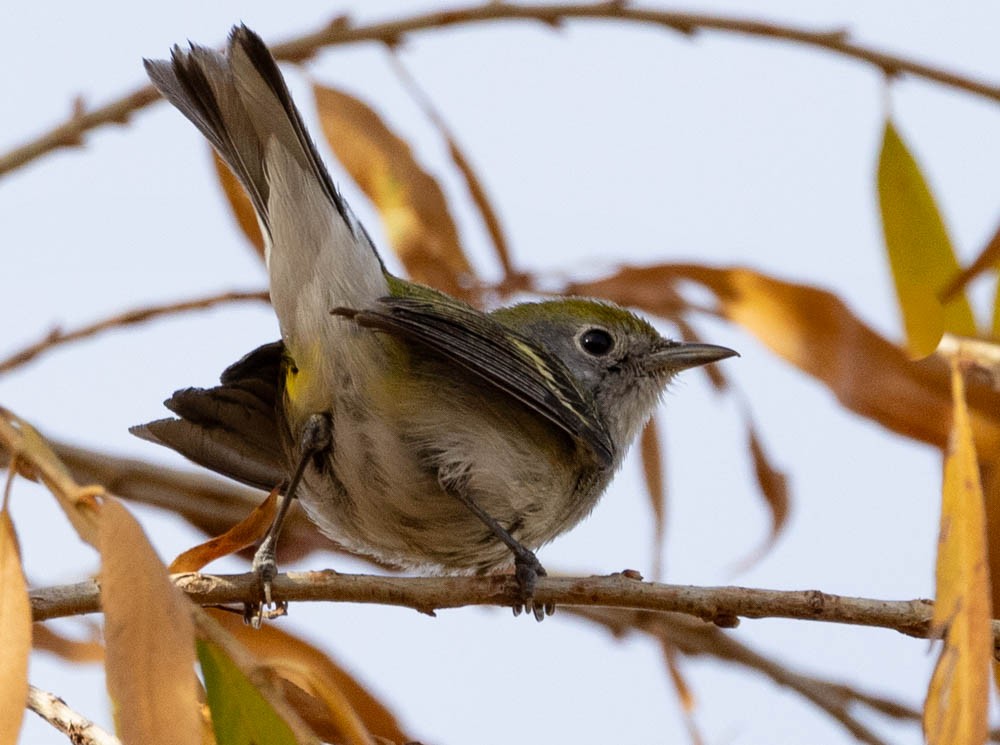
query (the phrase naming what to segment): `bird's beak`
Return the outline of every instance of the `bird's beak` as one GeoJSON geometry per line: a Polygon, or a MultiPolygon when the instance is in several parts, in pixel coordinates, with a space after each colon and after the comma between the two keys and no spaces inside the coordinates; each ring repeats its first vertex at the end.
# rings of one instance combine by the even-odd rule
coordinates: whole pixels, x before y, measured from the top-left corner
{"type": "Polygon", "coordinates": [[[652,355],[649,360],[652,369],[673,373],[715,362],[734,356],[739,356],[738,352],[724,346],[702,343],[678,342],[670,342],[652,355]]]}

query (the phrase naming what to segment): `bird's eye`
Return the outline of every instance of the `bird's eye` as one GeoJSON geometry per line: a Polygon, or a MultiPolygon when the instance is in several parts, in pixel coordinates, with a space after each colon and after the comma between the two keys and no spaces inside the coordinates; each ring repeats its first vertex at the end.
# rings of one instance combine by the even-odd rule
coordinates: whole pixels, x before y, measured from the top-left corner
{"type": "Polygon", "coordinates": [[[614,339],[608,331],[600,328],[591,328],[579,336],[579,344],[582,349],[589,354],[598,357],[607,355],[611,351],[614,346],[614,339]]]}

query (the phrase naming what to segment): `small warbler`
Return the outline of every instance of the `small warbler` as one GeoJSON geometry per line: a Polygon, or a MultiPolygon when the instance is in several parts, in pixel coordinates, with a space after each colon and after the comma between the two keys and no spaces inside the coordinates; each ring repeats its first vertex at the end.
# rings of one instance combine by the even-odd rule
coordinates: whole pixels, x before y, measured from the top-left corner
{"type": "Polygon", "coordinates": [[[424,571],[482,573],[514,565],[522,605],[540,620],[547,610],[532,601],[536,578],[546,573],[532,551],[574,526],[591,511],[672,377],[679,371],[736,355],[726,347],[666,340],[646,320],[610,303],[580,297],[525,303],[485,313],[433,289],[392,276],[327,172],[269,50],[256,34],[242,25],[233,29],[225,55],[198,45],[173,49],[171,60],[145,62],[152,84],[206,136],[248,193],[264,236],[271,300],[280,325],[281,341],[261,346],[225,371],[217,388],[178,390],[165,404],[177,416],[132,428],[137,435],[167,446],[207,468],[247,484],[269,490],[280,484],[286,498],[254,561],[269,603],[277,531],[291,497],[298,497],[312,520],[333,540],[352,551],[424,571]]]}

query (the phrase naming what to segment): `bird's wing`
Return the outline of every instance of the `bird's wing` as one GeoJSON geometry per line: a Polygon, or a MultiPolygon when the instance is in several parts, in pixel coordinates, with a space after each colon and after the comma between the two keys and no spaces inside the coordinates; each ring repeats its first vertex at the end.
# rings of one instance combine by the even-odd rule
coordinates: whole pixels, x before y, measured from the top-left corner
{"type": "Polygon", "coordinates": [[[363,327],[382,331],[448,360],[546,418],[576,441],[582,440],[590,449],[598,463],[606,467],[613,463],[614,449],[610,435],[591,402],[582,394],[563,363],[557,358],[517,332],[507,328],[494,318],[447,296],[435,292],[433,301],[417,296],[384,296],[373,306],[363,310],[336,308],[333,313],[350,318],[363,327]]]}

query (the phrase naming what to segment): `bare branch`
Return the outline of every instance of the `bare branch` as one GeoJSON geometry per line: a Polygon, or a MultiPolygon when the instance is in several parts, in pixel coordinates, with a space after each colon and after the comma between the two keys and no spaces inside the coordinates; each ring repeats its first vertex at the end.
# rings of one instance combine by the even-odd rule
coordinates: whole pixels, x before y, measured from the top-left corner
{"type": "Polygon", "coordinates": [[[50,693],[29,685],[27,707],[58,730],[68,736],[71,742],[80,745],[121,745],[119,740],[72,709],[60,698],[50,693]]]}
{"type": "MultiPolygon", "coordinates": [[[[540,603],[561,606],[598,607],[681,613],[725,627],[737,626],[739,618],[787,618],[886,628],[919,638],[928,638],[933,602],[921,599],[896,601],[841,596],[815,591],[783,591],[736,587],[702,587],[644,582],[628,572],[605,576],[540,578],[534,598],[540,603]]],[[[518,588],[512,574],[481,577],[400,577],[342,574],[328,570],[282,574],[273,581],[273,598],[290,602],[321,601],[369,603],[408,607],[429,615],[440,609],[477,605],[511,606],[517,599],[518,588]]],[[[258,600],[259,584],[254,573],[235,575],[184,574],[174,576],[178,586],[200,605],[241,604],[258,600]]],[[[98,586],[92,581],[70,586],[39,589],[31,592],[34,621],[99,610],[98,586]]],[[[1000,637],[1000,621],[994,621],[994,635],[1000,637]]]]}
{"type": "Polygon", "coordinates": [[[81,100],[75,101],[69,119],[33,140],[15,148],[0,158],[0,176],[23,166],[52,151],[66,147],[80,147],[83,142],[83,135],[89,130],[108,124],[126,124],[134,112],[147,106],[160,97],[158,93],[152,86],[148,85],[137,89],[106,105],[86,112],[81,100]]]}
{"type": "Polygon", "coordinates": [[[55,328],[40,340],[16,352],[0,362],[0,374],[7,372],[34,359],[41,354],[57,346],[89,337],[110,329],[142,323],[155,318],[187,311],[205,309],[222,303],[251,300],[268,302],[268,295],[267,291],[232,291],[198,299],[134,309],[68,332],[55,328]]]}
{"type": "MultiPolygon", "coordinates": [[[[601,20],[660,26],[688,35],[704,30],[780,40],[821,49],[874,66],[890,77],[906,74],[1000,102],[1000,85],[920,62],[911,58],[887,53],[852,41],[843,29],[814,30],[736,17],[633,8],[618,0],[595,4],[574,4],[526,5],[504,2],[492,2],[445,11],[426,13],[386,22],[354,26],[345,16],[338,17],[318,30],[271,47],[277,58],[300,63],[326,47],[376,40],[392,47],[400,44],[408,34],[462,25],[509,20],[541,22],[556,28],[568,20],[601,20]]],[[[0,176],[16,169],[55,149],[80,145],[86,132],[99,126],[126,123],[133,113],[155,101],[159,94],[150,86],[145,86],[103,106],[88,111],[80,102],[74,103],[72,117],[48,132],[0,157],[0,176]]]]}

